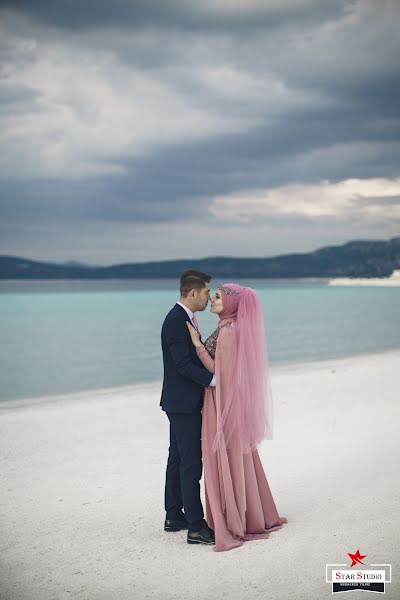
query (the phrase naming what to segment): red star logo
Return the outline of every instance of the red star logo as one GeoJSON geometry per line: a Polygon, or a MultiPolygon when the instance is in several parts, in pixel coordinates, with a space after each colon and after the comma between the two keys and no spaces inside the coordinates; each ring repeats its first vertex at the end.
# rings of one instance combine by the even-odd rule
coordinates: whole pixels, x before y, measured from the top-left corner
{"type": "Polygon", "coordinates": [[[353,567],[356,563],[364,564],[361,559],[365,558],[368,555],[361,555],[359,549],[353,554],[349,553],[348,554],[352,561],[352,564],[349,566],[353,567]]]}

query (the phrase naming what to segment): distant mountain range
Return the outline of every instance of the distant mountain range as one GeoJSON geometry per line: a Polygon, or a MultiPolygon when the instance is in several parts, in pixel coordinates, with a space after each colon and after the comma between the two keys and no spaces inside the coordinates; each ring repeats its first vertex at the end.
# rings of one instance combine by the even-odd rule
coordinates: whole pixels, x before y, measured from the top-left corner
{"type": "Polygon", "coordinates": [[[60,264],[36,261],[24,258],[4,255],[0,257],[0,279],[105,279],[178,278],[181,272],[189,267],[207,272],[214,277],[229,278],[250,278],[367,277],[381,277],[388,276],[396,269],[400,269],[400,236],[386,241],[351,241],[342,245],[324,247],[308,253],[295,253],[266,258],[211,257],[200,259],[186,259],[141,263],[130,263],[107,266],[93,266],[75,261],[60,264]]]}

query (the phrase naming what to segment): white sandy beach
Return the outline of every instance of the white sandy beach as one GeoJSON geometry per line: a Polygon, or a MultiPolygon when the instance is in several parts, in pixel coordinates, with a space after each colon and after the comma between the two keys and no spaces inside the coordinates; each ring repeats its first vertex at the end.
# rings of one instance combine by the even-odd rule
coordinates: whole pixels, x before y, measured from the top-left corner
{"type": "Polygon", "coordinates": [[[400,270],[394,270],[391,275],[387,277],[369,278],[333,278],[328,281],[328,285],[335,286],[367,286],[400,287],[400,270]]]}
{"type": "MultiPolygon", "coordinates": [[[[272,369],[272,385],[275,407],[275,440],[263,443],[260,453],[279,512],[290,522],[267,539],[248,543],[235,550],[216,554],[209,546],[188,546],[185,532],[164,533],[163,491],[168,442],[168,420],[159,407],[160,383],[54,397],[48,400],[0,403],[1,475],[0,568],[0,600],[127,600],[151,598],[159,600],[225,598],[232,600],[316,600],[332,597],[330,584],[325,582],[325,563],[351,563],[346,553],[359,549],[366,563],[391,563],[393,582],[387,585],[385,599],[400,599],[399,565],[400,493],[398,466],[400,435],[399,379],[400,351],[272,369]]],[[[358,597],[365,592],[353,591],[350,597],[358,597]]]]}

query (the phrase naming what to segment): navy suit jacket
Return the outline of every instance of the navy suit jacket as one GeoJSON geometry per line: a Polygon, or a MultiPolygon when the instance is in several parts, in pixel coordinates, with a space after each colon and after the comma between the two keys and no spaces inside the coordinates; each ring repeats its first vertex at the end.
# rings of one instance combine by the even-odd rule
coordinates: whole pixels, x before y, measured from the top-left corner
{"type": "Polygon", "coordinates": [[[164,378],[160,405],[164,411],[172,413],[192,413],[200,411],[203,404],[204,394],[204,388],[209,386],[213,376],[204,366],[198,357],[185,321],[190,321],[188,313],[177,303],[167,315],[162,326],[161,336],[164,370],[164,378]]]}

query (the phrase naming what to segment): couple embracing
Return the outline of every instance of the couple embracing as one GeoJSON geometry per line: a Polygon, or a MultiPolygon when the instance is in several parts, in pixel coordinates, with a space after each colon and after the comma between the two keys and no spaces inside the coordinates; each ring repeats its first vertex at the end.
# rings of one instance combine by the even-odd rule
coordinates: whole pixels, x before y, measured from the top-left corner
{"type": "Polygon", "coordinates": [[[288,519],[279,516],[256,446],[264,439],[272,439],[273,409],[262,306],[255,290],[233,283],[219,285],[214,296],[210,297],[210,276],[199,271],[189,270],[183,273],[180,280],[180,299],[167,315],[163,323],[161,337],[164,367],[164,379],[160,406],[167,414],[170,425],[170,441],[165,484],[165,531],[188,530],[187,539],[188,544],[210,544],[215,551],[226,551],[242,545],[244,541],[267,538],[270,532],[281,528],[288,519]],[[219,317],[218,328],[202,343],[195,313],[206,309],[211,300],[211,312],[219,317]],[[200,482],[204,462],[206,516],[205,520],[200,494],[200,482]]]}

